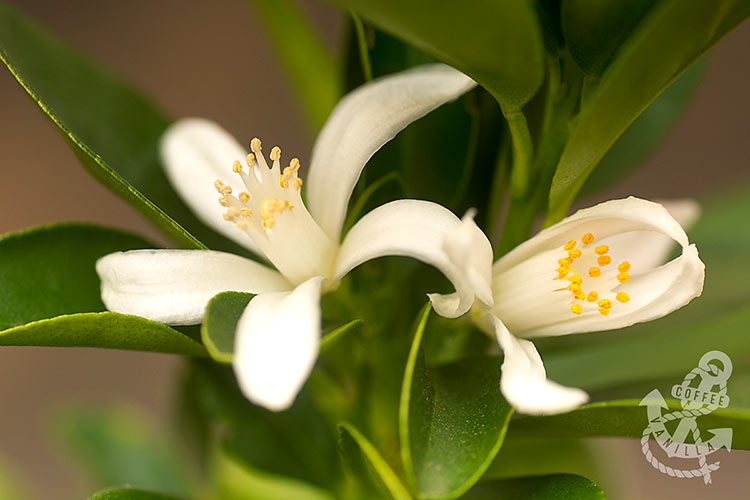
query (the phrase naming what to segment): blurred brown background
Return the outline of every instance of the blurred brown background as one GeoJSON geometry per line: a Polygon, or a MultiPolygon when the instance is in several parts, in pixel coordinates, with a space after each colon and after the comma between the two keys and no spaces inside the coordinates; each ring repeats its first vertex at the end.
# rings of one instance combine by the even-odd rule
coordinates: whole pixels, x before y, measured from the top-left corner
{"type": "MultiPolygon", "coordinates": [[[[243,139],[255,134],[306,160],[311,143],[288,84],[255,14],[243,1],[195,2],[132,0],[128,2],[81,0],[12,0],[18,6],[55,33],[132,82],[172,116],[209,116],[243,139]]],[[[11,461],[39,499],[80,499],[91,493],[80,483],[50,437],[49,412],[71,401],[95,402],[124,401],[147,409],[156,425],[166,425],[172,401],[171,391],[179,371],[179,359],[173,356],[81,349],[1,348],[0,361],[0,456],[11,461]]],[[[94,182],[78,164],[61,137],[5,69],[0,70],[0,233],[58,221],[89,221],[116,226],[158,238],[154,229],[135,211],[94,182]]],[[[639,170],[607,195],[637,195],[653,198],[701,196],[747,176],[750,159],[750,100],[747,82],[750,77],[750,24],[746,23],[719,45],[712,56],[704,83],[681,121],[657,153],[639,170]]],[[[609,492],[609,498],[739,498],[749,489],[750,453],[737,451],[725,456],[711,486],[705,488],[699,480],[676,480],[657,473],[643,461],[636,441],[614,440],[601,450],[618,474],[617,483],[625,488],[624,493],[609,492]]],[[[344,18],[330,7],[311,1],[302,3],[327,36],[333,50],[344,35],[344,18]]]]}

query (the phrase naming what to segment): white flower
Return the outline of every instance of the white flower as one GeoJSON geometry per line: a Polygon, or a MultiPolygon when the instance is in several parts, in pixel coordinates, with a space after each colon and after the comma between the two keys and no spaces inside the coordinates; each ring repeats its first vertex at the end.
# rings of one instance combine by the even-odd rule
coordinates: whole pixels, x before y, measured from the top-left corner
{"type": "MultiPolygon", "coordinates": [[[[521,412],[532,414],[564,412],[585,403],[589,398],[583,390],[563,386],[548,380],[539,354],[529,338],[616,329],[659,318],[680,308],[702,293],[705,267],[676,218],[688,225],[697,217],[699,207],[692,201],[669,202],[669,210],[662,205],[632,197],[627,199],[609,201],[581,211],[542,231],[493,263],[490,280],[479,285],[473,316],[480,325],[494,333],[504,354],[502,370],[501,391],[508,401],[521,412]],[[664,265],[676,241],[681,247],[681,255],[664,265]],[[492,306],[487,306],[486,287],[492,290],[492,306]]],[[[457,266],[463,265],[466,279],[472,281],[487,273],[477,273],[477,269],[486,269],[492,260],[486,256],[487,238],[473,222],[472,214],[467,214],[458,228],[446,238],[444,249],[448,258],[457,266]]]]}
{"type": "Polygon", "coordinates": [[[298,160],[293,159],[282,169],[280,148],[270,150],[270,167],[261,151],[261,141],[253,138],[249,155],[232,137],[211,122],[198,119],[181,120],[171,127],[163,138],[162,153],[169,180],[195,213],[208,225],[266,258],[277,270],[236,255],[206,250],[140,250],[107,255],[98,261],[97,270],[102,282],[102,298],[108,309],[175,325],[201,323],[208,301],[219,292],[231,290],[257,293],[241,316],[236,329],[233,364],[241,389],[250,400],[277,412],[290,406],[314,365],[320,343],[320,295],[358,264],[385,255],[411,256],[437,267],[454,283],[456,293],[434,299],[443,302],[442,313],[454,317],[467,312],[474,300],[474,285],[445,255],[441,248],[446,232],[460,227],[461,221],[447,209],[427,201],[401,200],[382,205],[360,219],[341,242],[341,233],[349,199],[364,165],[375,152],[411,122],[474,87],[475,83],[463,74],[444,65],[428,65],[370,82],[344,97],[332,113],[314,145],[306,189],[307,208],[302,199],[298,160]],[[236,175],[233,182],[215,181],[230,174],[230,168],[236,175]],[[221,195],[217,203],[214,187],[221,195]]]}

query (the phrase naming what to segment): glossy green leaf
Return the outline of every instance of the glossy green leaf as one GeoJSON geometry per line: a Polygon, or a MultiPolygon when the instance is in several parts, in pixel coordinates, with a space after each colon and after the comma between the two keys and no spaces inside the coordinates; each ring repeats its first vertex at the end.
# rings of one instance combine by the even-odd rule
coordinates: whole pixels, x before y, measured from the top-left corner
{"type": "Polygon", "coordinates": [[[212,358],[217,361],[224,363],[231,363],[233,358],[233,351],[236,326],[242,313],[255,294],[229,291],[218,294],[209,302],[201,329],[201,336],[203,343],[212,358]]]}
{"type": "Polygon", "coordinates": [[[221,449],[216,452],[210,467],[210,472],[214,488],[218,490],[219,497],[234,500],[334,500],[332,493],[294,478],[279,476],[255,469],[232,456],[232,455],[221,449]]]}
{"type": "Polygon", "coordinates": [[[622,179],[628,172],[637,167],[655,151],[685,111],[701,81],[706,66],[705,61],[700,61],[689,68],[652,103],[624,132],[606,153],[587,179],[580,192],[581,198],[590,195],[622,179]]]}
{"type": "Polygon", "coordinates": [[[571,474],[554,474],[543,476],[533,476],[484,482],[480,483],[461,498],[468,500],[525,500],[529,499],[538,500],[605,500],[604,492],[597,485],[587,478],[571,474]]]}
{"type": "Polygon", "coordinates": [[[423,311],[417,326],[403,381],[399,419],[402,458],[407,475],[414,484],[421,498],[457,498],[471,487],[482,475],[494,458],[503,442],[512,410],[502,397],[499,388],[500,358],[478,357],[436,367],[425,367],[422,339],[430,310],[429,304],[423,311]]]}
{"type": "Polygon", "coordinates": [[[439,9],[430,0],[383,0],[376,2],[361,0],[332,0],[337,4],[360,15],[369,22],[469,75],[492,93],[506,113],[519,111],[538,91],[544,77],[544,52],[541,28],[532,2],[525,0],[511,2],[481,1],[441,4],[439,9]]]}
{"type": "Polygon", "coordinates": [[[563,0],[561,7],[561,22],[565,41],[576,63],[588,74],[599,75],[648,11],[658,3],[653,0],[630,0],[626,2],[614,0],[563,0]]]}
{"type": "Polygon", "coordinates": [[[369,475],[382,490],[383,495],[387,492],[393,500],[411,500],[412,497],[397,475],[375,447],[364,435],[351,424],[344,422],[339,425],[339,445],[346,464],[350,467],[360,480],[364,480],[369,475]]]}
{"type": "Polygon", "coordinates": [[[288,0],[250,0],[261,16],[262,25],[270,36],[305,112],[305,117],[311,126],[312,131],[318,131],[322,126],[341,95],[338,65],[336,61],[327,51],[319,34],[296,2],[288,0]]]}
{"type": "Polygon", "coordinates": [[[0,331],[0,346],[90,347],[178,354],[193,356],[206,356],[203,346],[188,336],[171,327],[139,317],[109,312],[100,313],[83,313],[59,316],[49,319],[38,320],[16,327],[0,331]]]}
{"type": "Polygon", "coordinates": [[[184,248],[200,248],[204,246],[188,230],[214,247],[238,250],[238,246],[217,235],[199,222],[170,186],[160,165],[158,154],[159,138],[170,121],[137,92],[66,45],[48,34],[7,3],[0,1],[0,58],[49,119],[53,122],[82,164],[94,177],[141,212],[184,248]]]}
{"type": "Polygon", "coordinates": [[[750,3],[744,0],[720,0],[709,2],[701,0],[664,0],[648,14],[622,47],[617,56],[604,72],[598,85],[584,101],[575,128],[563,153],[554,176],[549,199],[549,222],[562,218],[589,174],[613,143],[639,114],[676,78],[706,51],[750,14],[750,3]]]}
{"type": "Polygon", "coordinates": [[[87,500],[180,500],[175,497],[153,492],[131,488],[127,488],[113,488],[102,491],[95,494],[87,500]]]}
{"type": "Polygon", "coordinates": [[[58,414],[55,423],[56,435],[62,442],[68,454],[85,473],[88,478],[99,488],[114,484],[126,484],[132,487],[178,495],[186,495],[191,488],[189,476],[177,450],[164,434],[153,428],[147,416],[130,408],[116,407],[108,409],[96,409],[68,408],[58,414]]]}
{"type": "MultiPolygon", "coordinates": [[[[525,417],[514,420],[510,431],[514,437],[532,436],[538,438],[546,436],[565,437],[621,437],[640,438],[649,423],[647,408],[640,405],[641,398],[626,400],[595,403],[583,406],[567,414],[541,417],[525,417]]],[[[709,414],[698,417],[696,421],[706,440],[711,436],[710,429],[733,428],[731,449],[750,450],[750,408],[733,408],[731,400],[729,408],[716,410],[709,414]]],[[[668,409],[662,409],[663,415],[668,412],[682,410],[681,402],[674,400],[667,400],[668,409]]],[[[729,383],[730,387],[732,383],[731,377],[729,383]]],[[[681,379],[673,382],[680,383],[681,379]]]]}

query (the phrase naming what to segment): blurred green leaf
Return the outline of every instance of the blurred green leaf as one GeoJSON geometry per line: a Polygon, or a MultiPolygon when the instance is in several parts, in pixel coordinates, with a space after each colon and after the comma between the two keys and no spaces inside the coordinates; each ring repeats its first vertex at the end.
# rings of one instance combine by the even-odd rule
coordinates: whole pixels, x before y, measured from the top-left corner
{"type": "Polygon", "coordinates": [[[250,0],[261,16],[262,23],[272,40],[305,112],[305,116],[313,131],[319,130],[322,126],[341,95],[338,63],[327,51],[320,36],[297,3],[290,0],[250,0]]]}
{"type": "Polygon", "coordinates": [[[599,75],[615,55],[640,21],[659,2],[652,0],[632,0],[625,2],[614,0],[563,0],[561,7],[561,22],[565,41],[576,63],[588,74],[599,75]]]}
{"type": "MultiPolygon", "coordinates": [[[[187,494],[191,486],[185,464],[180,461],[178,452],[166,438],[164,434],[151,427],[148,417],[130,408],[118,407],[109,409],[64,409],[57,417],[55,423],[56,434],[68,452],[87,474],[97,489],[107,485],[118,484],[179,495],[187,494]]],[[[130,498],[115,496],[111,498],[130,498]]]]}
{"type": "Polygon", "coordinates": [[[482,475],[495,457],[503,441],[512,410],[502,397],[499,388],[500,363],[498,358],[471,358],[455,363],[434,367],[425,366],[422,339],[430,310],[429,304],[423,311],[416,329],[403,381],[399,419],[402,458],[407,475],[416,487],[420,498],[456,498],[468,490],[482,475]]]}
{"type": "Polygon", "coordinates": [[[197,356],[205,356],[205,351],[202,345],[179,331],[165,325],[139,317],[109,312],[100,313],[84,313],[58,316],[54,318],[35,321],[13,328],[0,331],[0,346],[88,347],[156,352],[197,356]]]}
{"type": "Polygon", "coordinates": [[[291,408],[283,412],[274,413],[254,405],[247,400],[238,388],[231,368],[218,365],[213,362],[199,362],[193,359],[187,375],[185,391],[193,398],[191,405],[197,419],[209,424],[208,442],[220,442],[228,454],[251,470],[273,476],[286,477],[327,488],[340,479],[333,432],[314,407],[307,391],[303,390],[291,408]]]}
{"type": "Polygon", "coordinates": [[[216,452],[210,468],[214,487],[218,490],[219,498],[235,500],[334,500],[334,496],[329,492],[297,479],[270,474],[253,468],[220,449],[216,452]]]}
{"type": "Polygon", "coordinates": [[[159,138],[169,122],[154,106],[131,88],[66,45],[54,38],[4,1],[0,1],[0,57],[13,75],[58,129],[84,167],[100,182],[134,206],[179,244],[187,248],[202,248],[203,244],[187,231],[217,248],[231,249],[242,254],[242,249],[204,226],[192,214],[171,187],[160,165],[158,154],[159,138]]]}
{"type": "Polygon", "coordinates": [[[542,83],[544,72],[544,52],[542,34],[532,1],[499,2],[487,0],[441,4],[438,9],[430,0],[383,0],[376,2],[361,0],[332,0],[340,6],[355,12],[371,23],[469,75],[493,94],[506,113],[517,112],[536,94],[542,83]]]}
{"type": "Polygon", "coordinates": [[[605,496],[602,490],[588,478],[571,474],[554,474],[543,476],[533,476],[510,479],[496,480],[479,483],[461,498],[468,500],[525,500],[529,499],[538,500],[604,500],[605,496]]]}
{"type": "Polygon", "coordinates": [[[600,81],[589,97],[584,98],[576,125],[555,172],[550,193],[548,223],[562,218],[589,174],[614,142],[640,113],[673,81],[689,66],[750,14],[750,4],[745,0],[720,0],[709,2],[701,0],[664,0],[649,13],[622,47],[617,56],[603,73],[600,81]]]}
{"type": "Polygon", "coordinates": [[[203,323],[201,327],[201,334],[202,340],[208,352],[213,359],[222,363],[231,363],[233,358],[233,351],[236,326],[244,310],[255,294],[230,291],[221,293],[212,298],[207,307],[203,323]]]}
{"type": "Polygon", "coordinates": [[[24,498],[31,498],[32,496],[28,490],[27,485],[23,479],[25,479],[21,473],[4,456],[0,458],[0,500],[14,500],[24,498]]]}
{"type": "Polygon", "coordinates": [[[205,355],[203,347],[186,335],[170,327],[138,317],[106,312],[100,297],[100,283],[95,268],[96,259],[112,252],[152,247],[150,243],[140,237],[112,229],[82,224],[63,224],[34,228],[0,237],[0,345],[31,345],[69,347],[96,347],[153,351],[195,355],[205,355]]]}
{"type": "Polygon", "coordinates": [[[345,421],[339,424],[339,445],[345,462],[360,481],[370,476],[383,495],[388,494],[395,500],[411,500],[412,497],[397,475],[370,441],[353,426],[345,421]]]}
{"type": "Polygon", "coordinates": [[[649,106],[635,120],[623,133],[606,153],[585,181],[580,193],[581,198],[590,195],[618,181],[630,170],[637,167],[652,154],[663,141],[685,111],[700,84],[706,65],[703,59],[690,67],[649,106]]]}
{"type": "Polygon", "coordinates": [[[143,490],[128,488],[112,488],[96,493],[87,500],[180,500],[175,497],[160,494],[143,490]]]}
{"type": "MultiPolygon", "coordinates": [[[[646,407],[640,405],[641,398],[628,400],[602,402],[586,405],[566,414],[540,417],[521,417],[512,422],[510,433],[515,437],[532,437],[539,438],[549,436],[568,438],[593,437],[621,437],[640,438],[649,423],[646,407]]],[[[707,415],[700,416],[696,421],[706,438],[710,435],[710,429],[733,428],[731,449],[750,450],[750,408],[734,408],[730,399],[730,408],[719,409],[707,415]]],[[[668,407],[664,412],[682,410],[681,402],[674,400],[666,400],[668,407]]],[[[681,379],[673,382],[680,383],[681,379]]]]}

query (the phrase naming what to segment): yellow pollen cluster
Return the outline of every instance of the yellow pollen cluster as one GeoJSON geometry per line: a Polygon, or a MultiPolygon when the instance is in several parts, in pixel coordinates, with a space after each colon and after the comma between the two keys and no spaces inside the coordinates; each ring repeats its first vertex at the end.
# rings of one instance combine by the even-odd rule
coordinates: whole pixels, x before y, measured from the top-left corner
{"type": "MultiPolygon", "coordinates": [[[[293,158],[290,162],[289,166],[284,169],[280,177],[279,182],[280,186],[285,189],[289,187],[289,182],[295,173],[299,170],[300,164],[299,160],[297,158],[293,158]]],[[[302,183],[302,179],[296,178],[293,185],[295,189],[300,189],[302,183]]]]}
{"type": "MultiPolygon", "coordinates": [[[[567,252],[567,257],[557,260],[558,266],[555,280],[566,279],[570,282],[567,288],[572,294],[574,299],[596,304],[599,313],[604,316],[609,316],[614,303],[612,299],[604,298],[600,299],[597,290],[584,291],[584,279],[578,273],[573,265],[577,259],[584,257],[585,252],[589,256],[595,258],[597,265],[588,268],[588,276],[593,279],[602,277],[604,268],[612,264],[612,259],[608,254],[610,250],[609,246],[604,244],[595,246],[591,255],[592,250],[576,248],[578,241],[571,239],[561,248],[567,252]]],[[[623,261],[617,267],[616,279],[621,283],[626,283],[630,278],[628,272],[632,265],[627,261],[623,261]]],[[[583,245],[589,245],[594,242],[595,236],[591,233],[585,233],[580,240],[583,245]]],[[[616,294],[615,299],[621,303],[626,303],[631,299],[627,293],[621,291],[616,294]]],[[[570,306],[570,311],[578,316],[584,312],[582,304],[575,303],[570,306]]],[[[610,272],[605,279],[611,279],[614,273],[610,272]]]]}
{"type": "Polygon", "coordinates": [[[279,200],[275,198],[266,198],[259,204],[259,214],[262,220],[262,226],[266,229],[270,229],[275,223],[274,213],[282,213],[287,209],[291,211],[294,207],[286,200],[279,200]]]}

